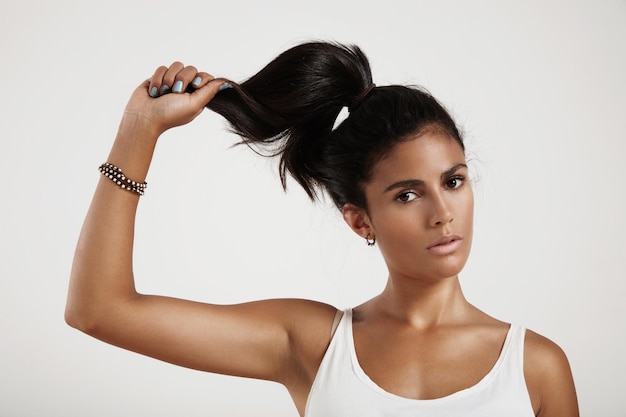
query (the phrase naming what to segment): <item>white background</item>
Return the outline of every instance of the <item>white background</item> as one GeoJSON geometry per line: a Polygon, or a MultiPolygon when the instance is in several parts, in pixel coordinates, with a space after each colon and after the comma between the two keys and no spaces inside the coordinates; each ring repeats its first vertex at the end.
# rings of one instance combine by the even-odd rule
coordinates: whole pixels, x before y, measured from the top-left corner
{"type": "MultiPolygon", "coordinates": [[[[568,353],[577,385],[582,416],[625,416],[624,383],[626,342],[625,223],[626,1],[328,1],[135,1],[3,1],[0,23],[0,175],[2,179],[0,214],[0,416],[297,416],[285,389],[275,384],[209,374],[183,369],[103,344],[64,325],[63,310],[74,246],[98,176],[97,166],[105,160],[128,95],[159,65],[178,60],[238,81],[250,76],[282,50],[312,38],[359,44],[370,58],[376,84],[413,83],[424,85],[449,108],[464,129],[476,184],[476,221],[473,253],[461,279],[468,299],[499,319],[522,323],[556,341],[568,353]]],[[[222,304],[271,297],[307,297],[347,308],[379,293],[387,277],[379,254],[348,230],[330,203],[310,204],[293,182],[287,195],[281,191],[274,162],[261,159],[245,148],[228,149],[236,140],[220,117],[207,111],[193,124],[167,133],[160,141],[148,180],[150,186],[140,205],[136,245],[135,266],[139,290],[222,304]]]]}

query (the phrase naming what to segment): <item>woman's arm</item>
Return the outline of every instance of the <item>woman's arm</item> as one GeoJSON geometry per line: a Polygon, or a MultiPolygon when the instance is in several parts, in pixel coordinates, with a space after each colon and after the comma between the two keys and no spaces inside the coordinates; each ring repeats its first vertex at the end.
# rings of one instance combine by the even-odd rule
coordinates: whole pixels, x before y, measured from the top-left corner
{"type": "MultiPolygon", "coordinates": [[[[302,387],[302,381],[313,377],[328,342],[335,309],[327,305],[301,300],[273,300],[229,306],[212,305],[171,298],[138,294],[135,289],[132,266],[134,227],[139,196],[122,189],[104,176],[99,182],[80,235],[73,263],[65,317],[68,324],[106,342],[169,362],[199,370],[271,380],[302,387]],[[301,377],[303,371],[310,376],[301,377]]],[[[146,177],[158,137],[166,130],[192,121],[218,92],[223,82],[193,68],[175,62],[170,68],[160,67],[151,79],[141,84],[132,95],[127,106],[108,160],[122,169],[127,177],[142,183],[146,177]],[[174,86],[177,81],[182,81],[182,92],[197,76],[201,79],[193,93],[169,93],[153,99],[148,92],[159,91],[162,85],[174,86]]]]}
{"type": "Polygon", "coordinates": [[[548,339],[532,331],[527,331],[525,345],[524,364],[524,370],[528,388],[536,415],[540,417],[579,417],[577,396],[570,366],[566,356],[560,347],[548,339]]]}

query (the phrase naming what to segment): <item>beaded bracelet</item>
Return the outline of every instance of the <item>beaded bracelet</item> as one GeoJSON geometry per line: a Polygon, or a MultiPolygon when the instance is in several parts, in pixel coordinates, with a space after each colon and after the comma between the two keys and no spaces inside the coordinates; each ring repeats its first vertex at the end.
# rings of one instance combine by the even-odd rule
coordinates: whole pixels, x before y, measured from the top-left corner
{"type": "Polygon", "coordinates": [[[139,183],[132,180],[126,177],[123,173],[121,169],[107,162],[100,165],[99,170],[101,174],[110,179],[119,186],[123,189],[133,192],[143,197],[146,187],[147,189],[147,182],[139,183]]]}

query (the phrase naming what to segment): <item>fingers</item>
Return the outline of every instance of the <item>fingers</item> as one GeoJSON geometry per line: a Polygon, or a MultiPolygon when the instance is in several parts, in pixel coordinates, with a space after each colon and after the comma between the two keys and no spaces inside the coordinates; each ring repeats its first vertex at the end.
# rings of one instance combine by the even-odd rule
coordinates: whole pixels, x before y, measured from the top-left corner
{"type": "Polygon", "coordinates": [[[150,97],[158,97],[161,93],[161,87],[168,88],[170,86],[164,87],[163,78],[168,68],[164,66],[159,66],[156,70],[150,80],[150,84],[148,90],[150,97]]]}
{"type": "Polygon", "coordinates": [[[185,66],[179,62],[175,62],[168,66],[162,66],[156,69],[153,75],[138,88],[127,106],[128,114],[143,114],[142,119],[150,121],[160,134],[170,128],[188,123],[195,119],[205,108],[218,92],[231,86],[225,79],[215,79],[210,73],[200,72],[194,66],[185,66]]]}
{"type": "Polygon", "coordinates": [[[171,92],[176,93],[191,92],[204,86],[215,78],[211,74],[204,72],[199,72],[194,66],[185,66],[180,62],[176,61],[168,67],[164,66],[157,68],[150,81],[148,88],[149,95],[154,98],[167,94],[171,92]]]}
{"type": "Polygon", "coordinates": [[[202,87],[211,81],[215,79],[211,74],[204,72],[198,72],[192,81],[191,84],[193,88],[198,89],[202,87]]]}
{"type": "MultiPolygon", "coordinates": [[[[175,88],[175,84],[179,84],[177,79],[178,75],[184,72],[184,71],[189,72],[184,65],[180,62],[176,61],[170,65],[170,66],[166,71],[163,77],[163,83],[161,89],[161,94],[166,94],[171,91],[175,88]]],[[[196,68],[191,67],[193,72],[196,68]]]]}
{"type": "Polygon", "coordinates": [[[192,84],[195,91],[189,96],[192,102],[201,108],[202,108],[213,99],[218,92],[226,88],[231,88],[232,86],[224,80],[220,79],[215,79],[208,74],[204,73],[204,78],[201,74],[196,86],[192,84]]]}

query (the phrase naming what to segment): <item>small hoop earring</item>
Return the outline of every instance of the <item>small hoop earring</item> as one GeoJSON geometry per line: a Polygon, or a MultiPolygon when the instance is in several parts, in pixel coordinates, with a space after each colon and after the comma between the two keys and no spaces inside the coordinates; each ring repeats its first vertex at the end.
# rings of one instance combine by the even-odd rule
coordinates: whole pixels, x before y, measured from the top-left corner
{"type": "Polygon", "coordinates": [[[376,241],[375,237],[370,237],[370,233],[368,233],[365,239],[368,246],[370,246],[370,247],[375,245],[376,241]]]}

